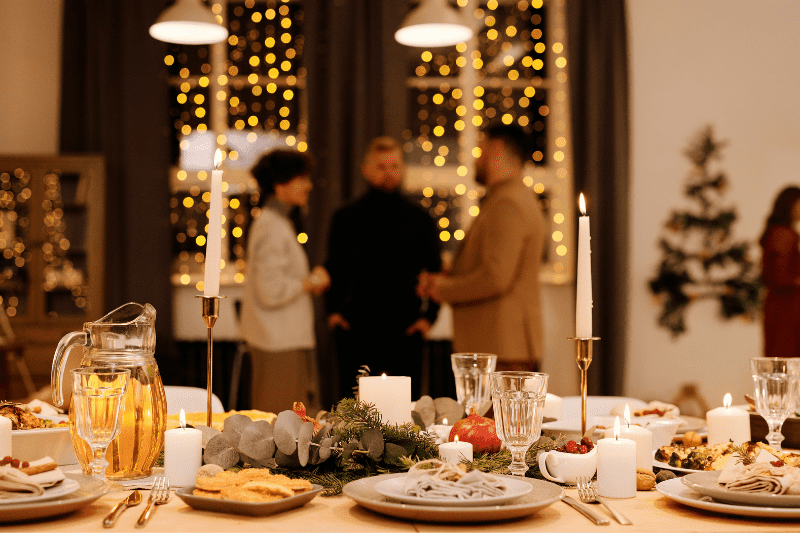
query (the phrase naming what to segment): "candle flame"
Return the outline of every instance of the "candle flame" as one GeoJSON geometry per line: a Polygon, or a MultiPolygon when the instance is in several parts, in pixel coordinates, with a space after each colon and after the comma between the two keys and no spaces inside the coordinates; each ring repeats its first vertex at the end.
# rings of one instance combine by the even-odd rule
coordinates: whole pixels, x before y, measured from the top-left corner
{"type": "Polygon", "coordinates": [[[729,408],[731,406],[732,402],[732,397],[730,393],[726,393],[725,397],[724,395],[723,405],[725,408],[729,408]]]}
{"type": "Polygon", "coordinates": [[[381,376],[382,379],[386,379],[387,377],[386,373],[383,373],[381,376]]]}
{"type": "Polygon", "coordinates": [[[454,441],[452,442],[458,443],[459,441],[459,439],[457,435],[455,436],[454,437],[454,441]]]}
{"type": "Polygon", "coordinates": [[[179,418],[180,426],[182,429],[186,429],[186,417],[184,409],[181,409],[180,412],[179,418]]]}
{"type": "Polygon", "coordinates": [[[448,422],[446,418],[443,418],[442,423],[442,425],[448,425],[448,422]]]}
{"type": "Polygon", "coordinates": [[[615,417],[614,430],[614,436],[617,441],[619,439],[620,429],[620,421],[618,416],[615,417]]]}
{"type": "Polygon", "coordinates": [[[583,193],[580,193],[579,202],[580,210],[583,216],[586,216],[586,205],[584,195],[583,193]]]}
{"type": "Polygon", "coordinates": [[[630,413],[630,409],[628,404],[625,405],[624,416],[624,420],[626,423],[629,428],[630,426],[630,420],[631,418],[630,413]]]}
{"type": "Polygon", "coordinates": [[[218,170],[220,166],[223,159],[222,151],[220,149],[216,149],[215,155],[214,158],[214,168],[218,170]]]}

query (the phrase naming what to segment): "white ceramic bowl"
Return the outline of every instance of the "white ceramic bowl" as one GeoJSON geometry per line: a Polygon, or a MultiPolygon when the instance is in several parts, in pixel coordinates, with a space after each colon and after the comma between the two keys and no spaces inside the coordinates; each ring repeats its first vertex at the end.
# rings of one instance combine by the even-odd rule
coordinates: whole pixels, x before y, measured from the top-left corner
{"type": "Polygon", "coordinates": [[[657,419],[647,421],[643,420],[639,423],[644,427],[651,431],[653,435],[652,440],[654,450],[664,446],[671,445],[673,438],[676,434],[678,428],[681,424],[680,419],[657,419]]]}
{"type": "MultiPolygon", "coordinates": [[[[61,466],[70,465],[79,463],[72,446],[68,427],[12,430],[12,456],[22,461],[34,461],[49,456],[61,466]]],[[[50,416],[49,419],[56,421],[66,420],[66,416],[50,416]]]]}

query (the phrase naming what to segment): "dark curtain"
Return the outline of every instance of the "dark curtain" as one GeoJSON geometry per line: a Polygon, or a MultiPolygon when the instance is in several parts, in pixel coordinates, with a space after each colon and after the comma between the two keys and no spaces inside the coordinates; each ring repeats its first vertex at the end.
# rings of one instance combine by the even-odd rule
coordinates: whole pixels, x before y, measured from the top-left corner
{"type": "MultiPolygon", "coordinates": [[[[305,12],[306,35],[314,37],[306,40],[304,62],[308,70],[307,82],[309,145],[317,162],[308,218],[309,238],[307,248],[312,265],[324,262],[327,255],[327,231],[334,211],[363,193],[367,186],[360,174],[361,157],[370,140],[379,135],[390,135],[400,140],[406,109],[405,70],[410,50],[395,42],[393,36],[409,6],[406,2],[363,0],[307,0],[305,12]]],[[[317,339],[322,391],[323,407],[328,408],[341,397],[337,389],[337,368],[333,344],[327,329],[322,300],[318,298],[316,302],[317,339]]]]}
{"type": "Polygon", "coordinates": [[[626,344],[626,322],[628,238],[629,143],[628,65],[626,34],[625,0],[567,0],[568,45],[575,190],[586,194],[591,223],[592,243],[593,313],[594,335],[602,338],[595,345],[594,360],[589,370],[589,394],[622,394],[626,344]]]}
{"type": "Polygon", "coordinates": [[[101,154],[105,157],[107,174],[106,218],[106,273],[105,312],[129,301],[152,304],[157,310],[157,358],[165,379],[178,374],[168,369],[173,358],[172,335],[171,244],[169,217],[169,164],[168,95],[164,62],[165,45],[148,36],[148,28],[166,5],[164,0],[138,0],[134,2],[75,0],[64,0],[64,11],[60,137],[60,153],[86,153],[101,154]]]}

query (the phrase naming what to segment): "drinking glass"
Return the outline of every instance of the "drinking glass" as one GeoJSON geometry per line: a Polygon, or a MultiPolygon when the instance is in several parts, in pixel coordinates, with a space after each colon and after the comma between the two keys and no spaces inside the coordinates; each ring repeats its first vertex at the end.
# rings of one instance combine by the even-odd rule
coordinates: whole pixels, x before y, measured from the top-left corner
{"type": "Polygon", "coordinates": [[[509,469],[514,475],[523,476],[528,469],[525,458],[529,448],[540,437],[543,411],[546,394],[548,374],[535,372],[522,372],[510,371],[490,373],[492,397],[497,435],[511,451],[512,459],[509,469]]]}
{"type": "Polygon", "coordinates": [[[477,411],[491,400],[491,392],[489,380],[489,374],[495,371],[497,356],[492,354],[478,353],[453,353],[450,357],[455,380],[457,400],[463,406],[466,413],[470,414],[470,409],[474,407],[477,411]]]}
{"type": "Polygon", "coordinates": [[[106,458],[106,451],[111,442],[120,433],[125,395],[130,377],[130,370],[107,367],[84,367],[72,370],[73,382],[73,408],[75,412],[74,420],[76,432],[92,449],[92,460],[90,465],[93,477],[105,480],[105,473],[109,464],[106,458]]]}
{"type": "Polygon", "coordinates": [[[781,449],[780,445],[784,438],[782,434],[782,426],[786,418],[794,412],[797,397],[798,375],[800,375],[800,360],[792,358],[752,358],[750,362],[755,388],[755,399],[756,411],[767,421],[769,432],[766,438],[770,446],[777,450],[781,449]]]}

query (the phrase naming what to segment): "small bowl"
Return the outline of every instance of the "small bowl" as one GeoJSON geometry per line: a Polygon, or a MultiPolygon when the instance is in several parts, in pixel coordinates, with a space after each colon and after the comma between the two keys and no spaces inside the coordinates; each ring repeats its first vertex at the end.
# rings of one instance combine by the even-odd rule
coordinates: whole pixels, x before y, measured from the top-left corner
{"type": "Polygon", "coordinates": [[[682,422],[678,419],[657,419],[646,421],[641,419],[638,423],[652,432],[652,441],[653,449],[655,450],[663,446],[667,446],[671,445],[673,438],[682,422]]]}
{"type": "Polygon", "coordinates": [[[585,454],[576,454],[557,451],[553,450],[541,453],[538,458],[540,471],[545,478],[555,482],[575,485],[578,477],[584,477],[590,480],[594,475],[597,468],[597,452],[595,446],[592,450],[585,454]]]}
{"type": "Polygon", "coordinates": [[[78,460],[74,452],[68,427],[47,428],[16,430],[12,430],[12,456],[22,461],[34,461],[48,456],[61,466],[77,464],[78,460]]]}

